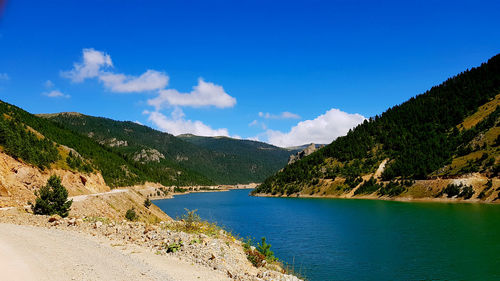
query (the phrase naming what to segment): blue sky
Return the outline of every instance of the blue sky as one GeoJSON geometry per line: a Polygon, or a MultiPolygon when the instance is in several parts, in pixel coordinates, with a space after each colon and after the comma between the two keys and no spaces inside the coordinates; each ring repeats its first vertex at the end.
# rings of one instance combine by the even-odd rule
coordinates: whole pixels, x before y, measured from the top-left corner
{"type": "Polygon", "coordinates": [[[35,113],[76,111],[91,115],[134,121],[175,134],[188,132],[207,135],[221,134],[237,137],[257,139],[284,146],[313,142],[329,142],[359,122],[428,89],[449,77],[483,62],[500,51],[500,1],[186,1],[134,1],[130,0],[72,1],[23,1],[7,0],[0,21],[0,99],[35,113]]]}

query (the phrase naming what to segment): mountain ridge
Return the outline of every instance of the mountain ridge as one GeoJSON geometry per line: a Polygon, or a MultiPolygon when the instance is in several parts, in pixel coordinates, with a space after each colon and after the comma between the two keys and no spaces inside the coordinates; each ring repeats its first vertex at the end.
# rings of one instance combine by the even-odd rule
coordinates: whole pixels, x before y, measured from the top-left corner
{"type": "MultiPolygon", "coordinates": [[[[459,178],[465,175],[477,173],[486,180],[472,186],[476,198],[480,196],[482,200],[494,201],[499,196],[496,191],[498,185],[499,159],[498,139],[499,129],[500,55],[496,55],[480,66],[461,73],[399,105],[393,106],[382,114],[371,118],[349,131],[346,136],[340,137],[325,147],[294,163],[267,179],[255,190],[253,194],[269,194],[277,196],[317,196],[348,197],[371,195],[378,197],[419,196],[410,194],[417,181],[424,181],[433,178],[459,178]],[[469,128],[457,128],[468,118],[476,119],[469,128]],[[383,161],[386,161],[379,178],[372,177],[383,161]]],[[[427,197],[459,196],[450,191],[468,189],[462,183],[449,182],[450,188],[446,185],[425,193],[427,197]]]]}
{"type": "Polygon", "coordinates": [[[156,163],[149,161],[143,161],[146,166],[171,167],[190,172],[194,172],[207,179],[213,184],[231,184],[260,182],[273,173],[285,166],[290,152],[286,150],[264,143],[247,140],[242,140],[225,137],[203,137],[191,135],[174,136],[131,121],[117,121],[109,118],[60,113],[39,115],[54,122],[67,129],[90,138],[102,145],[109,147],[126,158],[135,159],[145,159],[154,158],[156,163]],[[264,147],[268,149],[258,149],[264,147]]]}

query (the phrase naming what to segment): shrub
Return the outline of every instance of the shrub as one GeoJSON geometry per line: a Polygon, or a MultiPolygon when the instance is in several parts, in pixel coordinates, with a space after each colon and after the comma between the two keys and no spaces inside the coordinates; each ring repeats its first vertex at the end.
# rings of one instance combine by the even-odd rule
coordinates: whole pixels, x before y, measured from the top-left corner
{"type": "Polygon", "coordinates": [[[264,262],[266,259],[264,255],[258,251],[254,249],[255,250],[249,250],[247,253],[247,259],[256,267],[260,267],[264,265],[264,262]]]}
{"type": "Polygon", "coordinates": [[[174,192],[179,193],[185,193],[187,190],[188,189],[177,187],[178,186],[174,187],[174,192]]]}
{"type": "Polygon", "coordinates": [[[37,196],[34,207],[32,204],[33,213],[40,215],[52,215],[57,214],[62,217],[67,217],[71,206],[73,201],[71,200],[68,201],[68,194],[67,189],[61,184],[61,180],[58,176],[53,175],[49,179],[46,185],[41,188],[34,194],[37,196]]]}
{"type": "Polygon", "coordinates": [[[125,215],[125,218],[130,221],[134,221],[138,219],[137,215],[134,208],[130,208],[132,209],[128,209],[125,215]]]}
{"type": "Polygon", "coordinates": [[[486,184],[486,186],[485,190],[489,190],[493,185],[492,181],[493,180],[489,179],[486,184]]]}
{"type": "Polygon", "coordinates": [[[461,183],[457,185],[455,184],[448,184],[446,188],[440,193],[443,194],[447,194],[447,197],[450,198],[455,196],[464,198],[465,199],[470,199],[475,192],[474,191],[472,187],[473,186],[463,185],[463,183],[461,183]]]}
{"type": "Polygon", "coordinates": [[[361,177],[357,176],[348,176],[344,182],[345,186],[346,184],[349,190],[350,190],[356,187],[357,185],[363,181],[361,177]]]}
{"type": "Polygon", "coordinates": [[[276,260],[275,255],[274,257],[274,252],[270,250],[271,246],[271,244],[266,243],[266,238],[264,237],[261,238],[261,243],[257,246],[257,250],[263,255],[264,255],[267,261],[271,262],[276,260]]]}
{"type": "Polygon", "coordinates": [[[249,261],[256,267],[261,267],[265,265],[266,257],[265,255],[261,253],[258,249],[252,246],[253,243],[251,238],[247,238],[243,244],[243,247],[249,261]]]}
{"type": "Polygon", "coordinates": [[[173,243],[166,245],[165,244],[166,252],[169,253],[174,253],[180,250],[183,246],[183,242],[181,241],[177,242],[179,243],[173,243]]]}
{"type": "Polygon", "coordinates": [[[201,220],[200,216],[196,213],[197,211],[196,209],[194,210],[185,209],[186,212],[187,213],[182,216],[183,221],[184,220],[186,228],[188,229],[192,229],[196,228],[197,224],[198,224],[202,221],[201,220]]]}
{"type": "Polygon", "coordinates": [[[152,203],[150,199],[148,198],[146,198],[144,202],[144,206],[149,209],[149,207],[150,207],[152,203]]]}
{"type": "Polygon", "coordinates": [[[382,196],[387,195],[390,197],[392,197],[397,196],[406,191],[406,188],[402,186],[395,182],[391,181],[390,182],[386,184],[387,185],[381,187],[378,193],[378,194],[382,196]]]}
{"type": "Polygon", "coordinates": [[[472,187],[473,186],[464,186],[462,189],[462,190],[459,195],[459,197],[463,197],[465,199],[470,199],[473,195],[475,193],[472,187]]]}
{"type": "Polygon", "coordinates": [[[196,214],[196,210],[191,210],[185,209],[186,213],[184,214],[174,222],[165,226],[165,228],[175,231],[200,234],[204,234],[209,236],[216,237],[221,234],[221,230],[224,230],[216,224],[205,221],[202,220],[198,214],[196,214]]]}
{"type": "Polygon", "coordinates": [[[354,193],[354,195],[363,194],[370,194],[374,192],[380,188],[382,186],[376,183],[378,182],[372,177],[369,180],[364,182],[354,193]]]}
{"type": "Polygon", "coordinates": [[[462,184],[458,185],[452,184],[448,184],[446,188],[441,192],[448,195],[446,196],[449,198],[459,195],[460,191],[460,186],[461,188],[462,184]]]}

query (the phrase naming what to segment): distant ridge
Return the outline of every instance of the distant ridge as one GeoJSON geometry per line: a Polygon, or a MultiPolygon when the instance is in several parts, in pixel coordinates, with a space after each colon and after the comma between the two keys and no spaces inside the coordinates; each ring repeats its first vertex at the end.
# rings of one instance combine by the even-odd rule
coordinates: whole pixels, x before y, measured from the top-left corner
{"type": "Polygon", "coordinates": [[[179,176],[184,175],[188,178],[193,178],[192,183],[231,184],[261,182],[266,178],[285,166],[289,156],[293,152],[264,143],[221,136],[217,137],[202,137],[189,134],[180,135],[176,137],[130,121],[118,121],[106,118],[77,114],[58,113],[38,115],[57,123],[65,128],[90,138],[102,145],[106,146],[127,158],[142,164],[154,174],[161,173],[162,169],[170,171],[178,171],[179,176]]]}

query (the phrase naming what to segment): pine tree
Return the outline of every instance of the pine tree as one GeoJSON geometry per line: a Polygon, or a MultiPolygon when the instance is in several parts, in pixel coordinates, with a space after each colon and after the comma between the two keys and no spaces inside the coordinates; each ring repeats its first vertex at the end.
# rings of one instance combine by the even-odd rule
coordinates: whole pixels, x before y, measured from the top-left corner
{"type": "Polygon", "coordinates": [[[37,197],[33,209],[34,214],[45,215],[52,215],[57,214],[63,217],[67,217],[69,213],[70,208],[73,202],[72,200],[68,200],[68,193],[65,187],[61,184],[61,180],[58,176],[52,175],[49,179],[46,186],[41,187],[39,191],[34,193],[37,197]]]}

